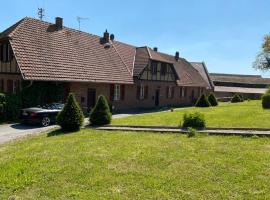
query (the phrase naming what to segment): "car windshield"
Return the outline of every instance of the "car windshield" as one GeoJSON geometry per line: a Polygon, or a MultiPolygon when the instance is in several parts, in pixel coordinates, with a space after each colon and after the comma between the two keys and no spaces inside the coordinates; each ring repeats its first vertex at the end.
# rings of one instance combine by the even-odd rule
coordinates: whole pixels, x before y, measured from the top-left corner
{"type": "Polygon", "coordinates": [[[44,109],[53,109],[62,110],[64,106],[64,104],[60,103],[51,103],[53,104],[48,104],[42,107],[44,109]]]}

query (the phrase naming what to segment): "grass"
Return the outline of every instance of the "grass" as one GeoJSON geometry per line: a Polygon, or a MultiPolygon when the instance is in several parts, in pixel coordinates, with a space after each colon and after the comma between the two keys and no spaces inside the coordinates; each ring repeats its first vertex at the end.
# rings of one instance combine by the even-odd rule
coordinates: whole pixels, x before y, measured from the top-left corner
{"type": "Polygon", "coordinates": [[[202,108],[189,108],[177,109],[173,112],[159,112],[148,114],[139,115],[118,119],[114,119],[112,123],[114,125],[142,125],[175,126],[179,126],[181,121],[183,118],[184,113],[195,112],[200,112],[204,114],[206,121],[206,127],[227,128],[270,128],[270,110],[264,110],[261,105],[261,101],[247,101],[242,103],[220,103],[218,107],[202,108]]]}
{"type": "Polygon", "coordinates": [[[253,137],[247,138],[240,137],[200,136],[189,138],[185,135],[126,132],[113,132],[85,130],[76,133],[65,135],[58,131],[52,133],[33,136],[27,139],[0,146],[0,199],[7,199],[12,196],[16,199],[270,199],[270,139],[253,137]]]}

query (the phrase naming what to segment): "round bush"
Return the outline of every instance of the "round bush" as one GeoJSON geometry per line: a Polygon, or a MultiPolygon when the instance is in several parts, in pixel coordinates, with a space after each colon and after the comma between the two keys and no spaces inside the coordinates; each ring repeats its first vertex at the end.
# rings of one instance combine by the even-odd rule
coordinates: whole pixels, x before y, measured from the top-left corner
{"type": "Polygon", "coordinates": [[[263,95],[262,98],[262,107],[265,109],[270,109],[270,93],[267,93],[263,95]]]}
{"type": "Polygon", "coordinates": [[[80,107],[77,102],[73,93],[70,93],[68,97],[67,102],[64,107],[62,111],[58,114],[57,119],[57,123],[61,126],[62,130],[66,132],[70,132],[79,130],[82,125],[83,125],[84,117],[83,113],[80,107]]]}
{"type": "Polygon", "coordinates": [[[110,124],[112,116],[111,111],[110,113],[110,108],[106,99],[102,94],[101,96],[99,96],[98,100],[95,106],[92,110],[90,114],[90,121],[91,125],[103,125],[110,124]]]}
{"type": "Polygon", "coordinates": [[[211,105],[205,95],[203,94],[197,101],[195,105],[197,107],[210,107],[211,105]]]}
{"type": "Polygon", "coordinates": [[[241,97],[237,94],[235,94],[232,99],[231,102],[231,103],[235,103],[242,102],[241,97]]]}
{"type": "Polygon", "coordinates": [[[208,96],[208,100],[212,107],[213,106],[217,106],[218,104],[218,102],[214,94],[212,93],[208,96]]]}
{"type": "Polygon", "coordinates": [[[204,116],[200,113],[196,112],[197,113],[184,114],[182,127],[185,128],[189,128],[202,129],[206,127],[205,122],[204,116]]]}

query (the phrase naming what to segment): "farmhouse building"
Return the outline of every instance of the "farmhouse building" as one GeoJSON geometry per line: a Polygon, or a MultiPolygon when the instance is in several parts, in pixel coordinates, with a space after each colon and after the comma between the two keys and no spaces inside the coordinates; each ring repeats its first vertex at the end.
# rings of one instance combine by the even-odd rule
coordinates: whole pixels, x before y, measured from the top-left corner
{"type": "MultiPolygon", "coordinates": [[[[55,23],[50,23],[31,18],[26,17],[4,31],[0,35],[0,53],[1,57],[0,68],[0,91],[10,93],[20,93],[24,82],[27,87],[31,87],[36,83],[40,82],[47,83],[54,83],[56,88],[60,83],[65,85],[63,95],[65,95],[69,92],[75,93],[78,101],[83,109],[86,110],[94,106],[99,95],[104,95],[113,106],[117,109],[144,108],[159,106],[172,106],[193,104],[200,95],[212,90],[212,86],[209,77],[193,66],[176,52],[173,56],[159,52],[157,48],[152,49],[146,46],[142,47],[138,47],[120,42],[116,41],[113,34],[109,34],[107,29],[101,37],[69,28],[63,26],[63,19],[57,17],[55,23]]],[[[204,65],[202,70],[206,70],[204,65]]]]}
{"type": "Polygon", "coordinates": [[[270,84],[270,78],[263,78],[262,76],[258,75],[250,75],[232,74],[228,74],[210,73],[210,77],[214,85],[214,92],[217,97],[222,99],[231,98],[235,93],[240,94],[242,94],[244,98],[248,99],[259,99],[267,90],[270,84]]]}

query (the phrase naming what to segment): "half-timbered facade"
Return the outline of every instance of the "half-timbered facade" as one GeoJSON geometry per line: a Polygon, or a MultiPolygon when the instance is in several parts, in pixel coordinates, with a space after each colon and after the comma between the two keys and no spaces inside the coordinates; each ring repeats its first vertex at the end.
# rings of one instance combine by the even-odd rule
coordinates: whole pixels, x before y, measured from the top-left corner
{"type": "Polygon", "coordinates": [[[110,34],[106,31],[102,37],[93,35],[72,29],[63,26],[63,19],[57,18],[54,24],[30,18],[25,18],[20,21],[0,34],[0,52],[1,56],[0,69],[0,91],[14,93],[18,93],[21,88],[21,82],[26,81],[32,84],[38,81],[46,82],[65,83],[67,91],[75,93],[78,101],[83,109],[86,110],[94,106],[99,95],[105,95],[112,106],[116,109],[145,108],[159,106],[171,106],[191,104],[203,93],[206,93],[211,88],[198,71],[187,61],[179,56],[177,51],[174,56],[158,52],[157,48],[152,49],[148,47],[137,47],[123,43],[114,40],[114,36],[110,34]]]}

